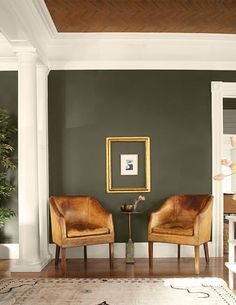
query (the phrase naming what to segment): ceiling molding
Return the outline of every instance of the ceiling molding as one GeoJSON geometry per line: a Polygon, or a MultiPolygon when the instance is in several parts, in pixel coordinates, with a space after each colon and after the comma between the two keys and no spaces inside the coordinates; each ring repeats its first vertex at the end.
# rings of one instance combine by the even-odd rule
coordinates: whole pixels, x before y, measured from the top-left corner
{"type": "Polygon", "coordinates": [[[72,41],[81,40],[93,40],[97,39],[102,40],[109,40],[113,39],[118,40],[132,40],[136,39],[141,40],[147,40],[151,39],[160,40],[191,40],[197,41],[201,40],[206,41],[212,40],[231,41],[236,41],[236,34],[220,34],[186,33],[116,33],[104,33],[106,32],[100,33],[63,33],[55,32],[52,38],[56,41],[57,40],[74,40],[72,41]]]}
{"type": "Polygon", "coordinates": [[[15,0],[2,0],[0,3],[0,29],[4,29],[2,31],[4,35],[12,46],[16,47],[18,43],[20,46],[25,45],[26,47],[31,46],[36,48],[39,55],[42,61],[47,64],[46,45],[51,41],[52,37],[47,26],[46,25],[42,16],[39,12],[40,10],[37,0],[23,0],[19,1],[15,0]]]}
{"type": "Polygon", "coordinates": [[[0,58],[3,57],[9,57],[14,56],[14,55],[11,44],[7,41],[7,40],[0,31],[0,58]]]}
{"type": "Polygon", "coordinates": [[[50,14],[44,1],[45,0],[31,0],[31,1],[34,5],[34,6],[37,11],[39,17],[40,15],[40,18],[42,22],[44,25],[45,30],[47,31],[51,38],[55,38],[53,37],[57,34],[57,30],[52,19],[50,14]]]}
{"type": "Polygon", "coordinates": [[[139,68],[146,69],[150,69],[152,67],[156,69],[172,69],[170,67],[182,69],[225,69],[230,70],[235,68],[236,58],[236,35],[186,34],[140,34],[105,33],[101,34],[80,34],[68,35],[66,40],[61,37],[68,34],[58,34],[51,45],[48,48],[49,61],[51,69],[66,67],[71,69],[82,66],[85,68],[96,67],[103,67],[107,69],[116,67],[119,68],[134,67],[135,63],[139,68]]]}
{"type": "MultiPolygon", "coordinates": [[[[58,33],[51,19],[43,0],[0,0],[0,29],[2,23],[1,14],[6,19],[7,12],[11,10],[11,18],[16,17],[11,23],[3,24],[13,28],[8,28],[8,34],[14,33],[14,28],[19,27],[19,33],[24,32],[25,39],[20,40],[21,36],[16,36],[8,37],[12,49],[9,54],[4,54],[4,57],[11,57],[14,49],[18,46],[28,48],[29,46],[36,48],[38,54],[41,61],[51,69],[185,69],[236,70],[236,34],[196,34],[164,33],[58,33]],[[2,7],[3,2],[5,15],[3,15],[2,7]]],[[[0,57],[1,55],[1,45],[2,41],[0,35],[0,57]]]]}
{"type": "Polygon", "coordinates": [[[236,62],[224,62],[194,61],[139,61],[116,61],[118,60],[110,61],[97,61],[99,60],[91,61],[55,61],[51,61],[49,66],[50,70],[220,70],[225,71],[229,70],[232,71],[236,71],[236,62]]]}
{"type": "Polygon", "coordinates": [[[17,58],[0,57],[0,71],[17,71],[18,69],[18,65],[17,58]]]}

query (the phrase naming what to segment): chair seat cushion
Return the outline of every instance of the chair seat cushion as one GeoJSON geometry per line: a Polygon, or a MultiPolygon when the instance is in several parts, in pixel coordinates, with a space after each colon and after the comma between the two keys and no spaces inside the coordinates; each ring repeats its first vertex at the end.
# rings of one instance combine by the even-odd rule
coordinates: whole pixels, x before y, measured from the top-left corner
{"type": "Polygon", "coordinates": [[[153,228],[152,232],[154,233],[163,234],[180,235],[189,236],[193,236],[194,232],[194,224],[191,222],[185,222],[181,221],[183,222],[172,222],[159,225],[153,228]]]}
{"type": "Polygon", "coordinates": [[[67,225],[67,237],[71,238],[72,237],[77,237],[90,236],[107,234],[109,233],[109,229],[104,227],[99,227],[92,225],[72,224],[74,225],[67,225]]]}

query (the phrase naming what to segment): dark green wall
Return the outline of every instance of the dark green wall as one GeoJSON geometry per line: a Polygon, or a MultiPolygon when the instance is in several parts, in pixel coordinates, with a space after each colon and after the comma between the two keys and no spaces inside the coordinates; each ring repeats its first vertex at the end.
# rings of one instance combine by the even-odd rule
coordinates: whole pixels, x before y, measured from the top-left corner
{"type": "MultiPolygon", "coordinates": [[[[127,237],[127,218],[119,213],[119,206],[127,201],[132,201],[139,194],[106,194],[105,189],[105,136],[141,136],[146,135],[151,137],[151,166],[152,188],[151,193],[145,193],[146,201],[140,208],[144,213],[135,217],[133,234],[136,241],[146,240],[148,217],[150,211],[156,209],[167,196],[176,193],[205,193],[211,192],[211,102],[210,85],[211,81],[236,81],[236,72],[212,71],[51,71],[49,77],[49,132],[50,164],[50,194],[88,194],[98,198],[107,209],[113,212],[117,241],[125,241],[127,237]]],[[[0,105],[5,107],[16,116],[17,112],[17,72],[0,72],[0,105]]],[[[8,222],[4,229],[5,233],[0,235],[0,242],[18,242],[17,217],[8,222]]],[[[17,211],[17,189],[9,202],[12,207],[17,211]]],[[[17,186],[17,171],[14,179],[17,186]]]]}
{"type": "MultiPolygon", "coordinates": [[[[13,117],[16,122],[17,127],[17,98],[18,100],[17,72],[4,72],[0,71],[0,107],[6,108],[13,117]]],[[[0,232],[0,243],[18,243],[18,224],[17,217],[14,217],[6,223],[6,225],[0,232]]],[[[10,207],[17,213],[18,204],[17,193],[17,170],[11,174],[11,178],[13,182],[16,186],[16,190],[12,194],[11,198],[6,201],[7,206],[10,207]]],[[[17,149],[16,149],[14,157],[17,163],[17,149]]],[[[17,134],[14,141],[16,141],[15,146],[17,147],[17,134]]]]}
{"type": "Polygon", "coordinates": [[[113,213],[117,241],[125,241],[127,237],[127,221],[126,216],[119,213],[120,204],[134,200],[138,194],[107,194],[105,188],[105,137],[110,136],[151,136],[151,179],[152,191],[145,194],[146,200],[139,209],[144,212],[133,218],[133,236],[136,241],[144,241],[147,237],[147,225],[150,211],[156,209],[166,197],[176,193],[211,193],[211,85],[211,81],[229,79],[236,81],[236,74],[229,72],[191,71],[51,71],[49,77],[49,129],[50,151],[50,194],[89,194],[100,200],[106,209],[113,213]]]}

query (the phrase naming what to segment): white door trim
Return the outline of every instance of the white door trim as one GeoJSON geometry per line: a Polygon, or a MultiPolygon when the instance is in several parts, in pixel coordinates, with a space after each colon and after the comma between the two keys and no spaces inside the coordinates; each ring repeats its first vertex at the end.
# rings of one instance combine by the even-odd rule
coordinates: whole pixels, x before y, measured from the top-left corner
{"type": "MultiPolygon", "coordinates": [[[[236,98],[236,83],[214,81],[211,82],[212,104],[212,177],[217,174],[221,172],[221,162],[223,150],[223,98],[236,98]]],[[[213,180],[212,185],[212,193],[214,197],[213,214],[213,229],[212,233],[213,251],[213,256],[223,256],[223,199],[222,184],[218,181],[213,180]]]]}

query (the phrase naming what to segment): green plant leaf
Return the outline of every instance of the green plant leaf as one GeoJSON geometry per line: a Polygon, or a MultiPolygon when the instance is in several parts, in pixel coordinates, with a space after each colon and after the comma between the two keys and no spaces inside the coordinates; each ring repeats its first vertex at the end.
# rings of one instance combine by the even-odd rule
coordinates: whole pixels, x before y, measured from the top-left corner
{"type": "Polygon", "coordinates": [[[12,209],[8,208],[0,208],[0,228],[4,227],[5,224],[7,220],[13,217],[14,215],[15,217],[15,213],[12,209]]]}
{"type": "MultiPolygon", "coordinates": [[[[0,200],[1,204],[4,199],[9,198],[11,194],[15,187],[10,181],[9,176],[10,170],[15,170],[16,166],[14,162],[13,155],[15,149],[14,146],[14,136],[17,130],[14,124],[12,117],[5,108],[0,107],[0,200]]],[[[9,208],[5,207],[0,207],[0,228],[4,226],[7,220],[14,216],[15,214],[13,210],[9,208]]]]}

